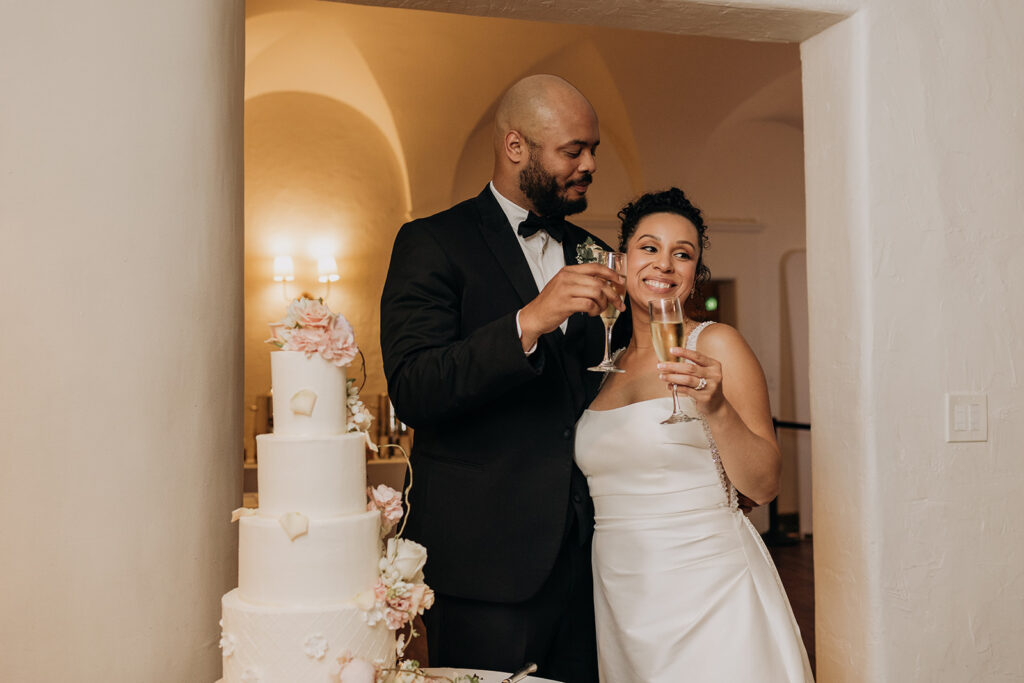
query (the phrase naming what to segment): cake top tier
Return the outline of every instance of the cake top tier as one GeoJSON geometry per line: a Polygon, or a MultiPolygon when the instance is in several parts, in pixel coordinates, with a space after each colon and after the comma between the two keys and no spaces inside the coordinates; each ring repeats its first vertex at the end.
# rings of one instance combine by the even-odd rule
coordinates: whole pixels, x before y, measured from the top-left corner
{"type": "Polygon", "coordinates": [[[281,350],[271,354],[274,433],[282,435],[307,436],[337,435],[348,431],[346,368],[358,352],[352,327],[342,315],[333,313],[322,299],[301,298],[291,302],[283,319],[271,325],[272,334],[268,342],[281,350]]]}
{"type": "Polygon", "coordinates": [[[274,434],[297,436],[322,436],[343,434],[348,431],[346,376],[345,368],[338,367],[317,355],[307,356],[301,351],[279,351],[271,354],[271,371],[272,375],[274,434]]]}

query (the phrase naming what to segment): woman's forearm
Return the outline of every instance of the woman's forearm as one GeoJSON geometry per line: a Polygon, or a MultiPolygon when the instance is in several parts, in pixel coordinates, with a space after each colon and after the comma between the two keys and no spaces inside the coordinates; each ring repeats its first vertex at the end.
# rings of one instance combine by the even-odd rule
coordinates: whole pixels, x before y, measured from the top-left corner
{"type": "Polygon", "coordinates": [[[770,502],[778,494],[781,470],[781,457],[774,439],[770,441],[752,431],[728,401],[724,401],[714,413],[705,416],[725,471],[733,485],[745,495],[760,505],[770,502]]]}

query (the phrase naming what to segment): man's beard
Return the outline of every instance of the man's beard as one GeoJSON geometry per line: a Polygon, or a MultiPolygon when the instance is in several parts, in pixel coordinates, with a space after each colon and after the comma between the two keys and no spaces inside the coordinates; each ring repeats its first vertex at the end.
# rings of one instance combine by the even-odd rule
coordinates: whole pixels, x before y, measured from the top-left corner
{"type": "MultiPolygon", "coordinates": [[[[562,195],[557,179],[543,168],[538,157],[531,154],[529,162],[520,175],[520,189],[532,203],[538,214],[546,217],[551,216],[565,216],[574,214],[584,211],[587,207],[587,200],[585,196],[575,200],[569,200],[562,195]]],[[[591,173],[585,172],[579,181],[588,183],[592,181],[591,173]]]]}

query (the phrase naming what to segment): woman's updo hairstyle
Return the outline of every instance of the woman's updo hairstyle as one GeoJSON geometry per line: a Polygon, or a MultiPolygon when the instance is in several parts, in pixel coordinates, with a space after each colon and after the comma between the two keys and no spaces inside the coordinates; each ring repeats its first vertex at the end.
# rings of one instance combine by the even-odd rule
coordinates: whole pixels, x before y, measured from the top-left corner
{"type": "Polygon", "coordinates": [[[621,224],[619,242],[619,251],[625,252],[629,240],[635,232],[638,224],[644,217],[657,213],[669,213],[676,214],[690,221],[697,229],[699,249],[694,287],[694,291],[699,292],[701,285],[710,279],[710,271],[703,261],[703,251],[710,246],[707,234],[707,227],[703,220],[701,210],[692,204],[681,189],[673,187],[667,190],[645,194],[621,209],[618,214],[621,224]]]}

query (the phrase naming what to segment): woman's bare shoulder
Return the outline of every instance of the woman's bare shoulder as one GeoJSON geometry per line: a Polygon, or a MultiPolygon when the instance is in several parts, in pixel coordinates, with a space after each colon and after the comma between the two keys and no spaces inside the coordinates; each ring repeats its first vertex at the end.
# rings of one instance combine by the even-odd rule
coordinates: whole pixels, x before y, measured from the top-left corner
{"type": "Polygon", "coordinates": [[[706,327],[699,336],[697,342],[697,351],[717,360],[726,365],[737,365],[741,367],[754,364],[760,372],[760,364],[753,351],[740,332],[730,325],[723,323],[716,323],[706,327]]]}
{"type": "Polygon", "coordinates": [[[739,331],[735,328],[725,323],[716,322],[705,327],[700,333],[697,340],[697,350],[703,353],[709,353],[714,350],[728,350],[736,347],[749,349],[749,346],[739,331]]]}

